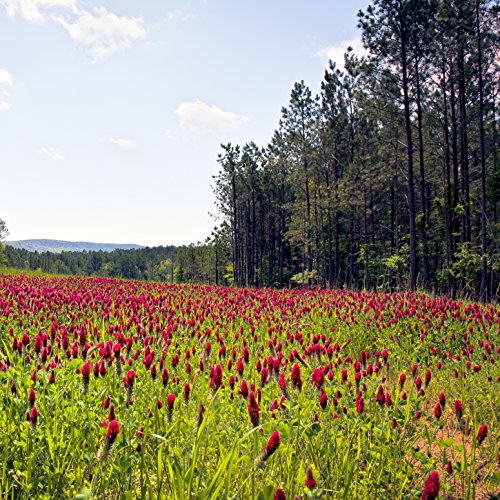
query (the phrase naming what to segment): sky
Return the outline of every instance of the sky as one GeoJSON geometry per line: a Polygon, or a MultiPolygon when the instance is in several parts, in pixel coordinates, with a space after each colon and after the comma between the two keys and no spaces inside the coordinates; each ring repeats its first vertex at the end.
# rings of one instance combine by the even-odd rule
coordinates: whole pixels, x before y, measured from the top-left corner
{"type": "Polygon", "coordinates": [[[204,241],[217,223],[212,187],[221,143],[243,144],[252,140],[265,147],[278,125],[281,108],[287,105],[294,82],[303,80],[317,93],[329,57],[342,65],[344,49],[349,45],[360,46],[356,12],[366,7],[368,0],[256,0],[252,2],[233,0],[0,0],[0,218],[7,222],[10,240],[37,238],[153,245],[178,245],[204,241]]]}

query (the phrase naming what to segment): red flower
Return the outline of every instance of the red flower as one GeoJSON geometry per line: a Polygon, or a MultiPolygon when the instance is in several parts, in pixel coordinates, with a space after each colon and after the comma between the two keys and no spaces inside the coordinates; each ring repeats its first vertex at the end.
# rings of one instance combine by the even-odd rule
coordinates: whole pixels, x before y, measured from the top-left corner
{"type": "Polygon", "coordinates": [[[128,370],[126,377],[123,380],[124,384],[126,388],[130,388],[133,387],[135,379],[136,374],[134,370],[128,370]]]}
{"type": "Polygon", "coordinates": [[[217,364],[214,370],[212,379],[211,383],[211,387],[216,391],[218,389],[222,386],[223,374],[223,370],[221,365],[217,364]]]}
{"type": "Polygon", "coordinates": [[[87,393],[89,389],[91,366],[89,362],[85,362],[81,370],[83,388],[82,386],[82,391],[85,395],[87,393]]]}
{"type": "Polygon", "coordinates": [[[451,460],[448,460],[448,462],[446,466],[446,470],[448,474],[452,474],[453,470],[453,468],[451,460]]]}
{"type": "Polygon", "coordinates": [[[292,368],[291,377],[292,382],[295,387],[300,390],[302,386],[301,373],[299,365],[295,363],[292,368]]]}
{"type": "Polygon", "coordinates": [[[363,413],[364,409],[364,401],[363,397],[361,397],[356,400],[356,410],[359,414],[363,413]]]}
{"type": "Polygon", "coordinates": [[[309,466],[306,469],[306,480],[305,485],[310,489],[314,489],[317,485],[317,483],[314,477],[312,468],[313,467],[309,466]]]}
{"type": "Polygon", "coordinates": [[[81,370],[82,378],[84,384],[88,384],[89,383],[91,370],[90,364],[89,362],[85,362],[83,365],[81,370]]]}
{"type": "Polygon", "coordinates": [[[440,479],[438,471],[433,471],[429,476],[424,486],[422,497],[422,500],[433,500],[437,498],[439,494],[440,486],[440,479]]]}
{"type": "Polygon", "coordinates": [[[29,393],[28,400],[31,406],[33,407],[35,403],[36,397],[36,392],[31,388],[29,393]]]}
{"type": "Polygon", "coordinates": [[[281,373],[280,374],[278,384],[282,392],[286,394],[287,390],[286,380],[284,372],[283,372],[281,373]]]}
{"type": "Polygon", "coordinates": [[[244,371],[244,363],[242,358],[239,358],[237,362],[237,368],[236,368],[239,375],[242,376],[244,371]]]}
{"type": "Polygon", "coordinates": [[[162,382],[164,387],[166,387],[167,384],[169,379],[169,373],[167,369],[165,368],[164,368],[161,375],[162,377],[162,382]]]}
{"type": "Polygon", "coordinates": [[[322,369],[320,368],[316,368],[313,372],[311,377],[311,381],[313,385],[315,385],[318,389],[322,387],[324,383],[324,373],[322,369]]]}
{"type": "Polygon", "coordinates": [[[274,500],[286,500],[286,496],[284,490],[280,488],[277,488],[274,496],[274,500]]]}
{"type": "Polygon", "coordinates": [[[266,460],[277,450],[281,443],[280,434],[278,431],[274,431],[270,437],[263,451],[262,456],[262,462],[266,460]]]}
{"type": "Polygon", "coordinates": [[[174,394],[169,394],[166,401],[167,407],[169,411],[172,411],[174,406],[175,400],[176,398],[174,394]]]}
{"type": "Polygon", "coordinates": [[[438,402],[437,402],[434,409],[434,415],[437,421],[438,420],[439,420],[442,415],[442,408],[440,403],[438,402]]]}
{"type": "Polygon", "coordinates": [[[260,420],[260,409],[258,404],[255,398],[255,395],[253,391],[251,391],[248,398],[249,402],[248,407],[248,411],[251,422],[254,427],[258,427],[260,420]]]}
{"type": "Polygon", "coordinates": [[[486,438],[488,434],[488,425],[486,424],[482,424],[484,425],[481,425],[478,432],[477,437],[478,444],[481,444],[486,438]]]}
{"type": "Polygon", "coordinates": [[[457,399],[455,402],[454,408],[457,419],[460,420],[463,414],[463,406],[461,401],[457,399]]]}
{"type": "Polygon", "coordinates": [[[246,400],[248,397],[249,392],[248,391],[248,385],[245,379],[243,379],[240,385],[240,390],[239,388],[238,394],[242,395],[246,400]]]}
{"type": "Polygon", "coordinates": [[[385,403],[387,407],[391,407],[393,404],[393,402],[390,393],[387,391],[385,394],[385,403]]]}
{"type": "Polygon", "coordinates": [[[115,344],[112,349],[114,354],[117,359],[120,357],[120,352],[121,348],[120,344],[115,344]]]}
{"type": "Polygon", "coordinates": [[[446,404],[446,397],[444,392],[442,390],[439,395],[439,401],[442,407],[444,408],[446,404]]]}
{"type": "Polygon", "coordinates": [[[109,422],[106,436],[106,440],[109,444],[110,445],[114,443],[117,437],[120,432],[119,423],[115,420],[113,420],[109,422]]]}
{"type": "MultiPolygon", "coordinates": [[[[101,447],[98,453],[98,461],[106,461],[110,458],[113,445],[120,431],[119,425],[117,421],[113,419],[109,422],[106,437],[104,443],[101,447]]],[[[104,419],[103,424],[104,426],[105,421],[104,419]]]]}
{"type": "Polygon", "coordinates": [[[328,397],[326,393],[327,392],[323,392],[320,397],[320,405],[323,410],[325,410],[327,406],[328,401],[328,397]]]}
{"type": "Polygon", "coordinates": [[[123,379],[123,382],[126,389],[126,402],[127,406],[133,404],[133,389],[135,377],[136,375],[134,370],[129,370],[126,375],[123,379]]]}
{"type": "Polygon", "coordinates": [[[37,409],[34,405],[29,416],[29,419],[32,425],[35,426],[37,425],[37,422],[39,414],[37,409]]]}
{"type": "Polygon", "coordinates": [[[267,384],[268,380],[269,372],[267,368],[263,367],[261,371],[261,376],[260,378],[261,382],[261,386],[263,387],[267,384]]]}
{"type": "Polygon", "coordinates": [[[382,385],[380,385],[377,392],[376,399],[377,403],[382,407],[384,406],[385,402],[385,397],[384,390],[382,385]]]}
{"type": "Polygon", "coordinates": [[[109,409],[108,420],[110,420],[111,421],[116,419],[115,411],[115,407],[114,403],[112,403],[109,405],[109,409]]]}
{"type": "Polygon", "coordinates": [[[389,353],[388,349],[384,349],[382,353],[383,360],[387,363],[387,358],[388,360],[389,353]]]}

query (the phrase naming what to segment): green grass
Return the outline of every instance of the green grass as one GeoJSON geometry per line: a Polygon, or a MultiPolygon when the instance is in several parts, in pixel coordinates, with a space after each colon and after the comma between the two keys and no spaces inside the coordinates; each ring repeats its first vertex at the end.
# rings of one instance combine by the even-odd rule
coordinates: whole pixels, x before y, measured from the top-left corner
{"type": "Polygon", "coordinates": [[[417,295],[388,295],[339,291],[292,291],[242,290],[191,285],[175,286],[115,280],[47,277],[36,273],[0,277],[0,382],[0,498],[180,498],[238,498],[272,499],[278,486],[291,498],[420,498],[426,477],[435,469],[441,474],[441,498],[486,498],[500,491],[500,472],[498,468],[500,402],[498,308],[417,295]],[[260,425],[254,429],[249,418],[246,399],[237,393],[242,378],[261,387],[258,365],[275,356],[281,341],[283,357],[279,369],[287,379],[286,401],[279,405],[283,393],[271,368],[269,382],[261,388],[260,425]],[[114,404],[121,431],[107,462],[98,458],[105,441],[109,410],[101,406],[108,395],[114,404]],[[84,393],[80,372],[85,358],[93,365],[104,360],[107,375],[90,378],[89,393],[84,393]],[[329,401],[325,411],[319,406],[320,392],[310,381],[313,369],[327,366],[324,387],[329,401]],[[377,373],[363,375],[357,388],[354,365],[363,349],[370,354],[366,364],[381,365],[377,373]],[[306,363],[300,364],[303,390],[294,389],[289,375],[296,360],[287,361],[296,348],[306,363]],[[123,364],[110,363],[100,350],[109,341],[122,344],[123,364]],[[274,430],[280,432],[281,446],[265,463],[258,458],[274,430]],[[429,368],[433,376],[423,395],[419,395],[410,371],[415,362],[422,379],[429,368]],[[122,378],[131,367],[136,373],[133,404],[129,406],[122,378]],[[453,409],[456,398],[463,402],[469,435],[461,431],[453,409]],[[27,421],[29,389],[36,390],[37,426],[27,421]],[[220,363],[223,369],[223,387],[214,392],[209,369],[220,363]],[[375,398],[380,385],[392,396],[393,406],[380,406],[375,398]],[[36,335],[48,334],[46,360],[35,348],[36,335]],[[438,422],[432,412],[442,390],[448,400],[438,422]],[[240,377],[235,368],[246,344],[251,357],[240,377]],[[489,436],[480,446],[475,439],[480,424],[489,424],[489,436]],[[12,348],[14,335],[19,340],[27,333],[30,343],[19,353],[12,348]],[[311,490],[305,486],[307,466],[311,466],[318,485],[311,490]],[[155,379],[144,364],[148,351],[154,351],[155,379]],[[166,399],[171,392],[177,396],[172,417],[167,416],[166,399]],[[356,411],[357,392],[361,389],[365,405],[362,414],[356,411]],[[170,376],[166,387],[162,382],[161,359],[170,376]],[[308,347],[322,345],[324,353],[307,355],[308,347]],[[190,399],[183,400],[184,384],[191,384],[190,399]],[[404,389],[399,388],[400,373],[408,374],[404,389]],[[67,331],[70,359],[62,346],[67,331]],[[453,460],[453,474],[444,471],[448,460],[453,460]],[[388,365],[382,358],[383,348],[389,350],[388,365]],[[348,383],[341,382],[344,368],[348,371],[348,383]],[[488,357],[484,343],[495,345],[488,357]],[[339,344],[330,358],[326,349],[339,344]],[[200,426],[200,404],[206,409],[200,426]],[[234,391],[230,387],[230,376],[236,377],[234,391]],[[207,340],[213,345],[209,355],[205,349],[207,340]],[[226,347],[226,356],[218,354],[223,343],[226,347]],[[276,398],[279,409],[269,410],[276,398]],[[53,369],[56,383],[48,383],[53,369]],[[465,357],[463,347],[474,347],[465,357]]]}

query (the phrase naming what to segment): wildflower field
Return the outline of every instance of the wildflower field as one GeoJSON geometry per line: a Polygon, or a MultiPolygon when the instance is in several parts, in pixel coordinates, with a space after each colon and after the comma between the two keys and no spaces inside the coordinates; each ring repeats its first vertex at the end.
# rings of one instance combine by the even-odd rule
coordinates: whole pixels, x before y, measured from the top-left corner
{"type": "Polygon", "coordinates": [[[311,498],[491,498],[500,493],[499,419],[500,415],[500,308],[418,294],[361,293],[343,290],[258,290],[189,285],[170,285],[106,279],[0,275],[0,498],[125,498],[215,498],[258,499],[311,498]]]}

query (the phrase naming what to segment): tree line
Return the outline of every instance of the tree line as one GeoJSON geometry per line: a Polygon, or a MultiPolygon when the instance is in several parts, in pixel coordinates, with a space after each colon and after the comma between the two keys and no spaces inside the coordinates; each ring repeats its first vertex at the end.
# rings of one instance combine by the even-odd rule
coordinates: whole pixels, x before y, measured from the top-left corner
{"type": "Polygon", "coordinates": [[[349,48],[345,55],[345,70],[330,61],[317,96],[303,81],[295,83],[274,134],[268,146],[223,144],[213,188],[223,225],[213,233],[222,234],[230,241],[234,282],[241,286],[267,286],[306,285],[426,289],[454,295],[458,292],[487,300],[498,295],[499,274],[498,205],[500,190],[500,174],[497,167],[499,74],[499,3],[483,0],[375,0],[357,16],[367,56],[359,57],[349,48]]]}
{"type": "Polygon", "coordinates": [[[193,282],[200,283],[228,285],[233,283],[224,266],[222,261],[228,261],[228,253],[222,254],[218,270],[215,269],[215,251],[213,246],[207,243],[199,243],[182,246],[164,246],[127,250],[115,250],[111,252],[97,251],[64,251],[60,253],[31,251],[20,249],[5,245],[0,249],[0,265],[18,269],[37,270],[53,274],[112,277],[130,279],[150,280],[174,283],[188,283],[193,282]]]}

